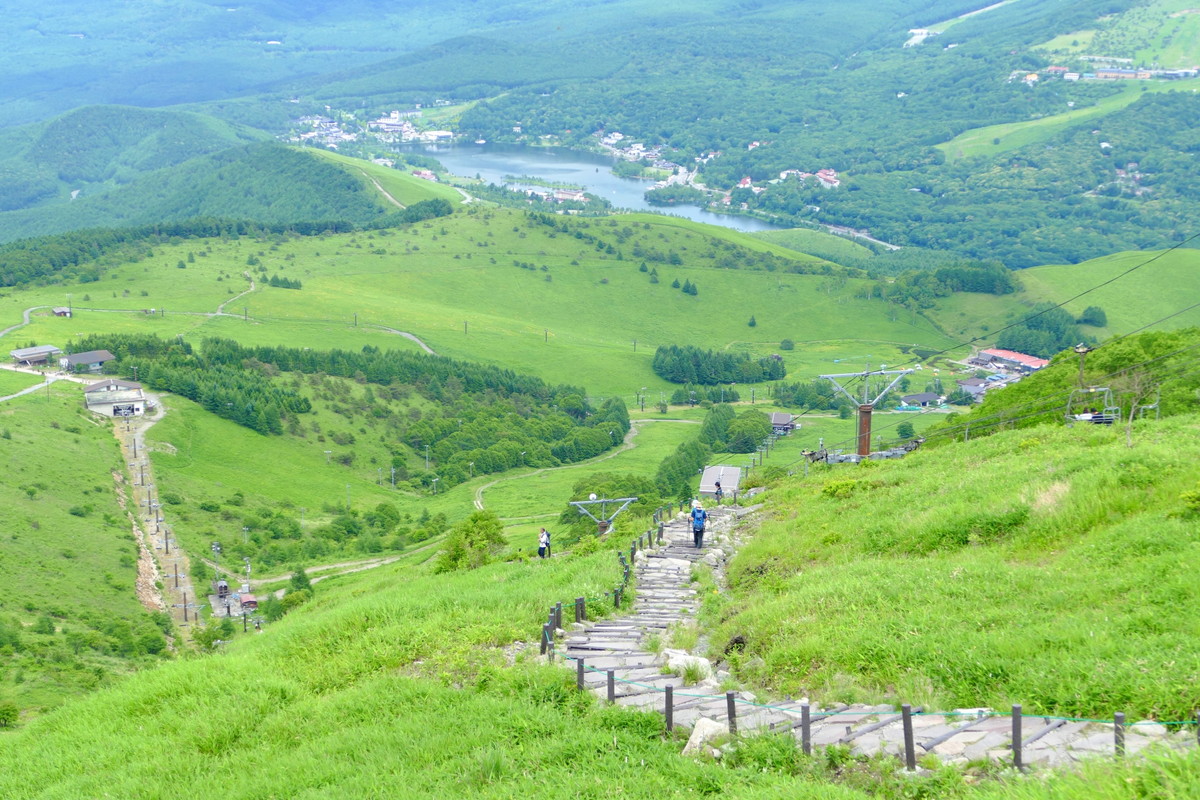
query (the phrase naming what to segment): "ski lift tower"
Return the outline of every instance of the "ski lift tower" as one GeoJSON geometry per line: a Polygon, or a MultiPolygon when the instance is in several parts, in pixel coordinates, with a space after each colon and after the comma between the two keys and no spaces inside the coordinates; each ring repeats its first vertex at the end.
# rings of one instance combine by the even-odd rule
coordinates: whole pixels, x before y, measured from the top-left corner
{"type": "Polygon", "coordinates": [[[616,516],[639,498],[635,497],[619,498],[614,499],[602,498],[598,499],[596,493],[591,493],[588,500],[569,501],[570,505],[576,507],[580,514],[590,517],[597,523],[597,534],[602,535],[608,532],[616,516]],[[588,507],[599,505],[599,516],[593,513],[588,507]],[[610,515],[609,508],[616,503],[616,507],[610,515]]]}
{"type": "MultiPolygon", "coordinates": [[[[858,406],[858,415],[857,454],[864,457],[870,455],[871,441],[871,419],[874,406],[905,376],[911,374],[914,370],[886,370],[882,369],[874,371],[867,370],[860,373],[832,374],[818,376],[832,382],[836,389],[858,406]],[[848,384],[851,379],[863,379],[862,398],[857,398],[852,395],[844,383],[848,384]],[[893,376],[883,389],[871,397],[872,378],[884,379],[893,376]]],[[[876,386],[881,383],[877,379],[876,386]]]]}

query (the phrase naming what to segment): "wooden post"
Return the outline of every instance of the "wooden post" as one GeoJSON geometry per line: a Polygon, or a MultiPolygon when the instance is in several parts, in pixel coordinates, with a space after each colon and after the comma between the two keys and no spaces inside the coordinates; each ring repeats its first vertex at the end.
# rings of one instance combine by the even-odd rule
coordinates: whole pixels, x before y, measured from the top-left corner
{"type": "Polygon", "coordinates": [[[737,736],[736,707],[735,692],[730,691],[726,693],[727,712],[729,723],[729,729],[732,736],[737,736]]]}
{"type": "Polygon", "coordinates": [[[182,595],[183,603],[184,621],[188,623],[188,614],[187,597],[187,593],[183,591],[182,595]]]}
{"type": "Polygon", "coordinates": [[[542,633],[542,637],[540,645],[540,654],[543,655],[547,653],[548,647],[548,624],[543,624],[542,633]]]}
{"type": "Polygon", "coordinates": [[[915,745],[913,732],[912,717],[912,708],[910,704],[902,704],[903,731],[906,767],[908,771],[915,771],[916,767],[915,745]]]}
{"type": "Polygon", "coordinates": [[[1116,712],[1114,716],[1114,739],[1115,755],[1119,758],[1125,756],[1125,726],[1126,716],[1124,712],[1116,712]]]}
{"type": "Polygon", "coordinates": [[[674,726],[673,713],[673,685],[668,685],[665,689],[665,707],[666,729],[669,732],[673,731],[674,726]]]}
{"type": "Polygon", "coordinates": [[[576,659],[577,688],[582,691],[585,687],[585,667],[584,660],[581,656],[576,659]]]}
{"type": "Polygon", "coordinates": [[[610,703],[615,702],[615,675],[614,670],[609,669],[606,673],[607,677],[607,698],[610,703]]]}
{"type": "Polygon", "coordinates": [[[660,545],[664,543],[664,539],[665,523],[660,522],[658,526],[658,542],[660,545]]]}
{"type": "Polygon", "coordinates": [[[1022,706],[1019,704],[1012,704],[1012,754],[1014,767],[1019,771],[1023,769],[1022,758],[1022,706]]]}
{"type": "Polygon", "coordinates": [[[557,602],[555,608],[556,624],[556,628],[562,629],[562,602],[557,602]]]}
{"type": "Polygon", "coordinates": [[[810,706],[808,702],[801,705],[801,730],[802,750],[805,755],[811,755],[812,750],[811,737],[811,723],[810,706]]]}
{"type": "Polygon", "coordinates": [[[614,602],[614,609],[619,611],[621,602],[621,587],[616,587],[613,592],[614,602]]]}

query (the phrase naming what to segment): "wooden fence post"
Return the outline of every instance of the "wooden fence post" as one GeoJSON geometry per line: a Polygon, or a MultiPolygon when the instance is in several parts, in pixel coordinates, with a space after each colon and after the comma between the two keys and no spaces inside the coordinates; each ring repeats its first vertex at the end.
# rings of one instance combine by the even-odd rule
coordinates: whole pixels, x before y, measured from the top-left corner
{"type": "Polygon", "coordinates": [[[1126,716],[1124,712],[1116,712],[1114,716],[1114,739],[1115,755],[1120,758],[1125,756],[1125,726],[1126,716]]]}
{"type": "Polygon", "coordinates": [[[1012,704],[1012,754],[1014,767],[1019,771],[1023,769],[1022,758],[1022,706],[1019,704],[1012,704]]]}
{"type": "Polygon", "coordinates": [[[582,691],[585,687],[585,669],[584,658],[580,657],[576,657],[577,688],[582,691]]]}
{"type": "Polygon", "coordinates": [[[906,767],[908,771],[915,771],[916,765],[915,746],[911,713],[912,713],[912,708],[910,704],[902,704],[903,731],[906,767]]]}
{"type": "Polygon", "coordinates": [[[734,692],[730,691],[726,693],[727,711],[730,734],[736,737],[737,733],[736,710],[736,701],[734,692]]]}
{"type": "Polygon", "coordinates": [[[610,703],[615,702],[615,675],[614,670],[607,670],[607,698],[610,703]]]}
{"type": "Polygon", "coordinates": [[[669,732],[673,731],[674,726],[673,713],[673,685],[668,685],[665,689],[665,707],[666,729],[669,732]]]}

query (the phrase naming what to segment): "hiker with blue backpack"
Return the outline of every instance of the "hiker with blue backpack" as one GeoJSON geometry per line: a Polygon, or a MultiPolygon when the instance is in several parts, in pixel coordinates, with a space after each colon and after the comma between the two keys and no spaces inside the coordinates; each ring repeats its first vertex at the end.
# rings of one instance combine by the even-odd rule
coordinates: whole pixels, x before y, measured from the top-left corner
{"type": "Polygon", "coordinates": [[[703,538],[707,518],[707,514],[698,502],[694,502],[691,514],[691,519],[694,538],[694,544],[696,548],[701,548],[703,543],[703,538]]]}

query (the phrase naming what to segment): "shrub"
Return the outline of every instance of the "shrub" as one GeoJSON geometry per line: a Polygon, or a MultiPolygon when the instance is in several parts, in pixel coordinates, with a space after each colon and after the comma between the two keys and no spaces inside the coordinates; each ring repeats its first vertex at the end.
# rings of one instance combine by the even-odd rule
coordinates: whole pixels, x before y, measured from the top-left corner
{"type": "Polygon", "coordinates": [[[783,339],[779,346],[781,350],[787,351],[791,351],[795,349],[795,345],[793,340],[789,339],[783,339]]]}

